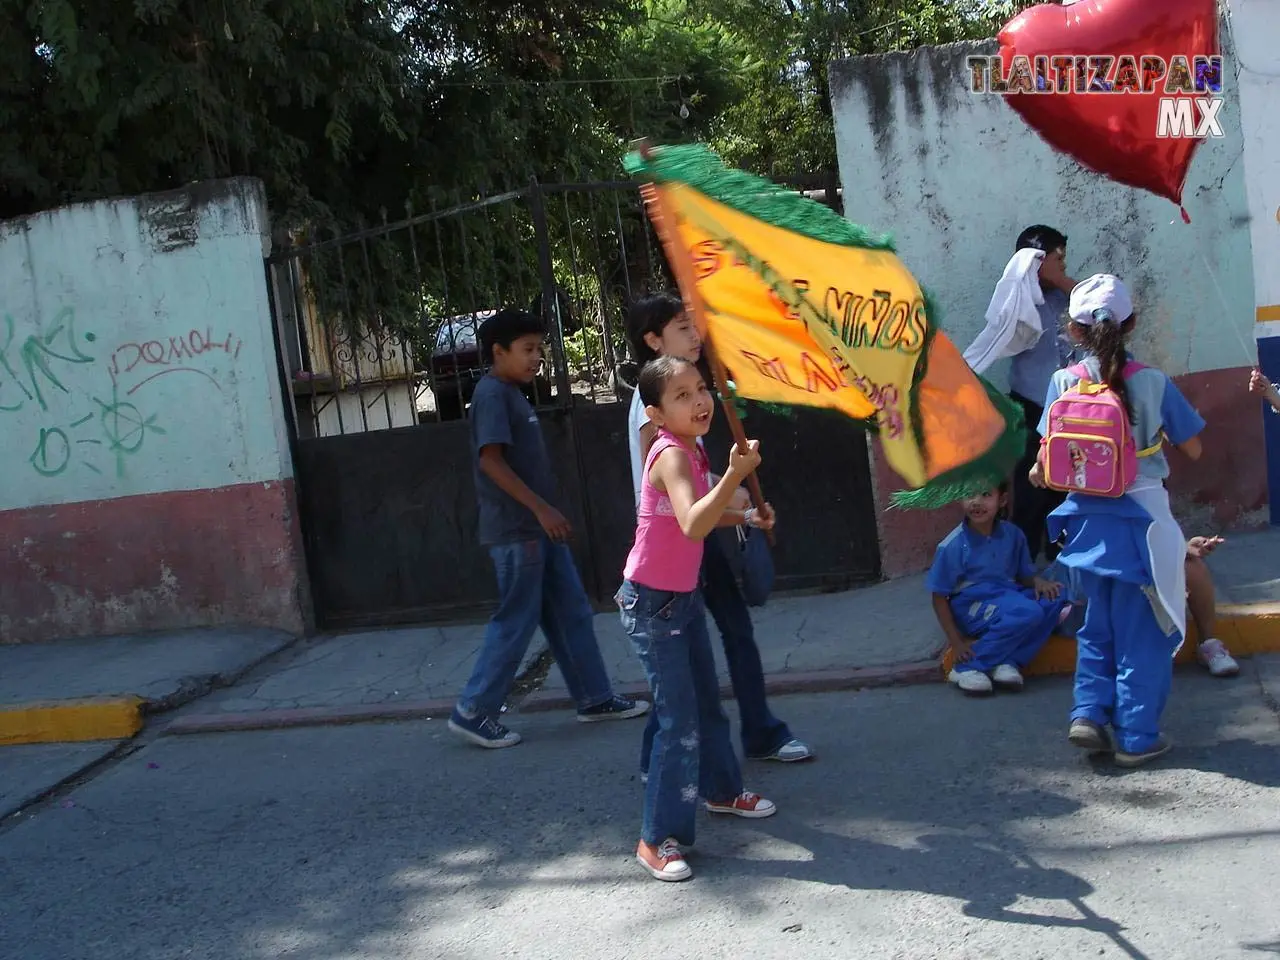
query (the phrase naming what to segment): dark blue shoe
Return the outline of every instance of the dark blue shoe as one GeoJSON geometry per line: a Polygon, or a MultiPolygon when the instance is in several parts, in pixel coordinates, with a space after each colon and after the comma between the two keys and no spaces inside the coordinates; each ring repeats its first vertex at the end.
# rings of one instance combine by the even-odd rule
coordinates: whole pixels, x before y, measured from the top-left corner
{"type": "Polygon", "coordinates": [[[448,728],[453,732],[479,746],[489,749],[498,749],[515,746],[521,742],[521,736],[495,720],[485,717],[465,718],[455,707],[448,722],[448,728]]]}
{"type": "Polygon", "coordinates": [[[602,704],[578,711],[578,722],[592,722],[627,719],[645,715],[650,709],[650,702],[633,700],[619,696],[615,696],[602,704]]]}

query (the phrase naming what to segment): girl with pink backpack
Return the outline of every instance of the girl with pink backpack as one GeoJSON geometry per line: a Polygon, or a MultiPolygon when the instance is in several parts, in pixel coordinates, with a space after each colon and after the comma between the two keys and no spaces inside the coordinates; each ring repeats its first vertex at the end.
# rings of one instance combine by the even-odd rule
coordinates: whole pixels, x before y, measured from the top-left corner
{"type": "Polygon", "coordinates": [[[1039,459],[1029,474],[1032,484],[1068,492],[1067,499],[1049,517],[1050,538],[1063,544],[1059,562],[1073,570],[1086,602],[1084,623],[1077,632],[1078,652],[1069,742],[1094,753],[1111,754],[1119,767],[1136,767],[1166,753],[1171,746],[1158,727],[1171,685],[1173,660],[1185,637],[1187,541],[1171,512],[1164,481],[1170,472],[1163,445],[1167,442],[1198,460],[1205,422],[1165,372],[1133,362],[1124,344],[1137,322],[1129,292],[1117,277],[1100,273],[1076,285],[1070,296],[1068,335],[1087,353],[1082,363],[1053,375],[1039,428],[1042,439],[1039,459]]]}

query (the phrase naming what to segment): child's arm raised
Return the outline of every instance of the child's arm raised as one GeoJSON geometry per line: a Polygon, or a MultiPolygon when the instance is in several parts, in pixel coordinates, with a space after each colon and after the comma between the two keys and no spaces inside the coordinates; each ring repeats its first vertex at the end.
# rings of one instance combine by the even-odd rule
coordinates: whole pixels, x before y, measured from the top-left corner
{"type": "Polygon", "coordinates": [[[1271,383],[1258,369],[1254,369],[1251,374],[1249,386],[1250,392],[1265,398],[1274,412],[1280,413],[1280,393],[1275,384],[1271,383]]]}
{"type": "Polygon", "coordinates": [[[685,536],[694,540],[703,540],[718,526],[738,487],[757,467],[761,461],[757,440],[748,442],[748,451],[742,452],[735,443],[730,453],[729,466],[725,474],[704,497],[697,499],[689,452],[671,448],[663,451],[651,468],[650,479],[657,488],[664,491],[670,500],[677,520],[685,536]]]}

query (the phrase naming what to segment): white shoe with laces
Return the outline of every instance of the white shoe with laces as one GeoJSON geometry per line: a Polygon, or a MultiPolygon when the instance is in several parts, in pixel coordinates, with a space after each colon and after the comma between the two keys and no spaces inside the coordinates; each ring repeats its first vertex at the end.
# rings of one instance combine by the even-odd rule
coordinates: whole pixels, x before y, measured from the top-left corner
{"type": "Polygon", "coordinates": [[[954,683],[963,692],[970,695],[984,695],[993,693],[993,685],[990,677],[982,671],[976,670],[959,671],[952,669],[948,677],[949,682],[954,683]]]}
{"type": "Polygon", "coordinates": [[[1228,677],[1237,675],[1239,671],[1239,664],[1230,654],[1221,640],[1210,638],[1199,644],[1197,648],[1197,655],[1200,660],[1214,677],[1228,677]]]}
{"type": "Polygon", "coordinates": [[[993,672],[991,679],[995,686],[1012,690],[1022,690],[1024,683],[1024,678],[1016,666],[1012,664],[1001,664],[993,672]]]}

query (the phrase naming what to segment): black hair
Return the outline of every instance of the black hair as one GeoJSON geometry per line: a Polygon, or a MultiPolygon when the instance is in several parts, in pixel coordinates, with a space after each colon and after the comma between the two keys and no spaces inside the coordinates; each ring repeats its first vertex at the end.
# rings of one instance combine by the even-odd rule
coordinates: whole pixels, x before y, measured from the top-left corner
{"type": "Polygon", "coordinates": [[[642,403],[647,407],[651,406],[656,407],[660,406],[663,393],[669,381],[686,366],[698,369],[695,365],[684,359],[672,356],[661,356],[651,360],[644,365],[639,374],[636,387],[642,403]]]}
{"type": "Polygon", "coordinates": [[[514,341],[524,336],[532,335],[545,336],[545,329],[541,320],[536,316],[523,310],[508,308],[500,311],[482,323],[477,332],[483,362],[493,364],[493,350],[496,345],[509,350],[514,341]]]}
{"type": "Polygon", "coordinates": [[[1033,249],[1041,251],[1047,254],[1067,246],[1067,237],[1059,231],[1046,225],[1035,225],[1025,228],[1017,239],[1015,246],[1015,252],[1023,249],[1033,249]]]}
{"type": "Polygon", "coordinates": [[[1134,315],[1120,322],[1109,311],[1097,310],[1094,317],[1095,322],[1087,325],[1072,321],[1072,325],[1080,336],[1085,349],[1099,360],[1100,377],[1121,400],[1131,423],[1134,422],[1134,412],[1123,375],[1123,371],[1128,361],[1125,341],[1134,326],[1134,315]]]}
{"type": "Polygon", "coordinates": [[[644,365],[658,356],[645,341],[645,336],[651,333],[660,337],[667,325],[684,313],[684,304],[681,298],[669,292],[644,297],[635,302],[628,311],[627,322],[627,335],[636,361],[644,365]]]}

